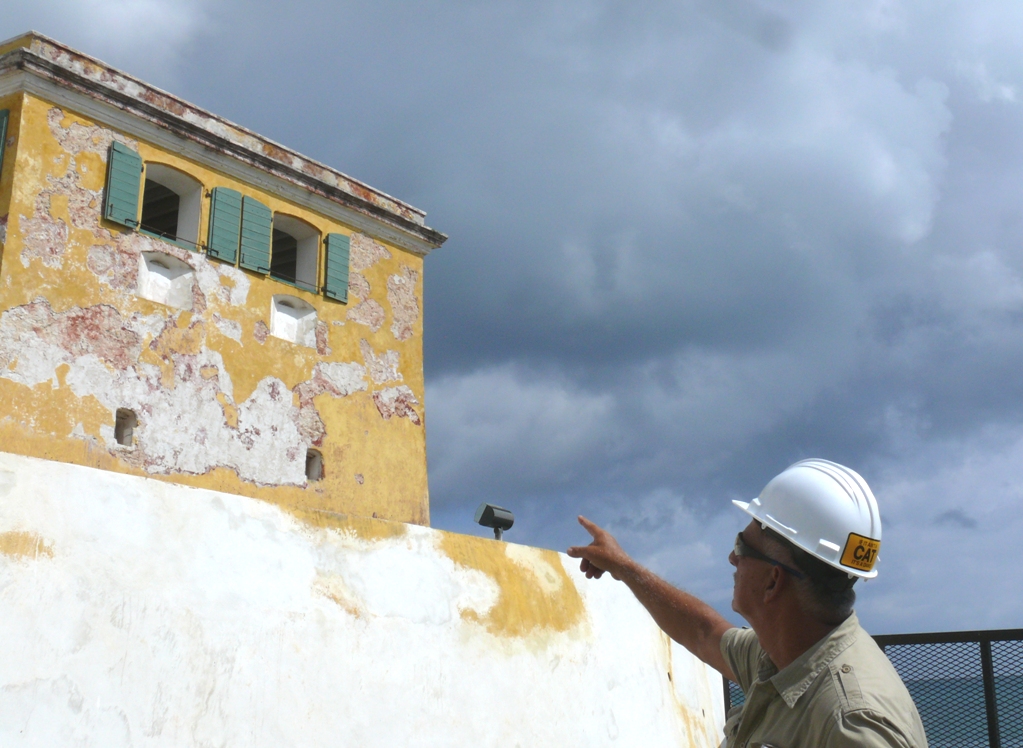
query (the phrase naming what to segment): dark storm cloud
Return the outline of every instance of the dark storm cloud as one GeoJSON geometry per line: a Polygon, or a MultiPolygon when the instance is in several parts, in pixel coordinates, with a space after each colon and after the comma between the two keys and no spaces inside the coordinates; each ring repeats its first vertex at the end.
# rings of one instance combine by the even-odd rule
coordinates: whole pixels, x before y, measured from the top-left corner
{"type": "Polygon", "coordinates": [[[728,608],[727,547],[741,519],[726,500],[754,496],[772,475],[801,456],[824,455],[859,468],[878,492],[887,525],[881,578],[861,595],[863,611],[886,629],[1017,624],[1023,609],[969,579],[987,573],[984,542],[1023,529],[1012,507],[1023,477],[1023,337],[1023,63],[1018,54],[1023,8],[1004,1],[955,6],[891,0],[820,3],[725,2],[413,3],[143,3],[47,4],[11,15],[5,37],[34,26],[427,210],[429,223],[453,237],[427,260],[425,314],[431,499],[435,525],[465,531],[481,497],[511,505],[520,517],[510,539],[561,548],[580,539],[573,517],[581,509],[610,524],[645,561],[728,608]],[[951,545],[970,558],[957,566],[938,556],[951,545]],[[942,605],[952,594],[970,598],[967,607],[942,605]],[[165,30],[156,37],[138,32],[147,25],[165,30]]]}

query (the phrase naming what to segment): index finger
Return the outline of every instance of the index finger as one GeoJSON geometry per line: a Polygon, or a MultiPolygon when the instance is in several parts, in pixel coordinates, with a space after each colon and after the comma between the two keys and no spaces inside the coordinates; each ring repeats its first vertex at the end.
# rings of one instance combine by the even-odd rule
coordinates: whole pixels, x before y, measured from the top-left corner
{"type": "Polygon", "coordinates": [[[583,516],[579,514],[578,519],[579,524],[584,527],[595,540],[598,536],[604,530],[583,516]]]}

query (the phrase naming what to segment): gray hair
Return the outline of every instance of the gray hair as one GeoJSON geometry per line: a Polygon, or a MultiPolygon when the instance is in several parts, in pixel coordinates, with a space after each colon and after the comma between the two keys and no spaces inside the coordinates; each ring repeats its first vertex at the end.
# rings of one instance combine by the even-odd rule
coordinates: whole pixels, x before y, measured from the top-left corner
{"type": "Polygon", "coordinates": [[[778,533],[768,528],[764,528],[764,534],[770,544],[788,553],[792,560],[794,566],[805,574],[804,580],[795,579],[798,598],[805,612],[821,623],[837,625],[846,619],[852,613],[856,598],[856,593],[853,586],[857,578],[822,561],[790,542],[778,533]]]}

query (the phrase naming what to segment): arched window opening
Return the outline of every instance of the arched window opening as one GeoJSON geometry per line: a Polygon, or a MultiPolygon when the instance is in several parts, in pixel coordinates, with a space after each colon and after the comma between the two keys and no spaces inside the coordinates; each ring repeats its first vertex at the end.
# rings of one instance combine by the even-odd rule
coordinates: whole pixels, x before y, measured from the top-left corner
{"type": "Polygon", "coordinates": [[[143,231],[174,241],[180,241],[193,248],[197,242],[202,195],[202,184],[184,173],[163,164],[152,163],[146,165],[140,226],[143,231]]]}
{"type": "Polygon", "coordinates": [[[320,234],[314,227],[296,218],[282,214],[275,214],[273,220],[271,259],[270,275],[274,277],[313,292],[317,292],[320,234]]]}
{"type": "Polygon", "coordinates": [[[137,425],[137,420],[135,412],[129,409],[124,408],[120,408],[116,410],[114,435],[116,443],[122,446],[130,447],[134,445],[134,431],[137,425]]]}
{"type": "Polygon", "coordinates": [[[306,477],[308,481],[313,482],[322,480],[324,474],[322,453],[314,449],[308,449],[306,457],[306,477]]]}

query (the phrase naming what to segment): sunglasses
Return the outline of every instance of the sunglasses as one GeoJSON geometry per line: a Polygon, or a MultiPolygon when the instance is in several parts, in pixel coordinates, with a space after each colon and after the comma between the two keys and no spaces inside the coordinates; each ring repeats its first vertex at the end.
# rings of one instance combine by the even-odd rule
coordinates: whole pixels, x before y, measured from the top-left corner
{"type": "Polygon", "coordinates": [[[793,568],[771,558],[747,544],[744,539],[741,531],[737,534],[734,549],[734,554],[738,557],[745,557],[763,561],[783,569],[797,579],[803,579],[805,575],[793,568]]]}

